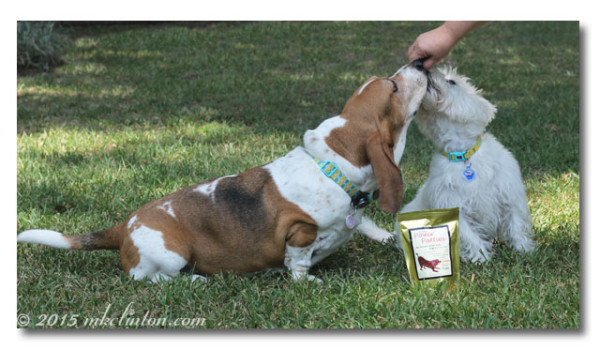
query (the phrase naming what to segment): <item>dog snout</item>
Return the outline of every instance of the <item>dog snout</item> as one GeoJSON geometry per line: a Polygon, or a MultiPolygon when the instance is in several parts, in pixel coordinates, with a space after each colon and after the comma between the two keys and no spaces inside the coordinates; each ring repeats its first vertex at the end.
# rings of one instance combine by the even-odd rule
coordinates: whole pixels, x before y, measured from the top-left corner
{"type": "Polygon", "coordinates": [[[423,64],[424,61],[427,60],[427,57],[423,58],[422,58],[412,61],[410,64],[411,66],[420,72],[424,73],[426,75],[427,79],[427,91],[429,92],[431,88],[436,89],[435,85],[433,83],[433,79],[432,79],[430,71],[425,68],[423,64]]]}
{"type": "Polygon", "coordinates": [[[430,71],[425,68],[423,62],[428,59],[427,58],[428,57],[422,58],[412,61],[410,64],[413,68],[420,72],[424,73],[427,77],[428,83],[428,87],[430,86],[432,82],[431,83],[430,71]]]}

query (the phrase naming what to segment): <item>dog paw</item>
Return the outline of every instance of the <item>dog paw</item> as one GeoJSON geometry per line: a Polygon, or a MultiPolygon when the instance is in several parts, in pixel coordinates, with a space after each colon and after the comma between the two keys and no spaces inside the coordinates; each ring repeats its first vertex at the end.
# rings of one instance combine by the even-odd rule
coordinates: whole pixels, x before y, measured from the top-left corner
{"type": "Polygon", "coordinates": [[[531,240],[527,240],[522,242],[512,244],[512,248],[522,253],[530,253],[534,251],[535,249],[535,243],[531,240]]]}
{"type": "Polygon", "coordinates": [[[461,259],[466,262],[468,262],[479,265],[484,263],[488,261],[492,256],[494,252],[488,251],[484,251],[480,250],[479,252],[475,253],[467,253],[461,252],[461,259]]]}
{"type": "Polygon", "coordinates": [[[367,217],[362,217],[362,222],[358,226],[358,231],[367,237],[375,241],[384,243],[388,241],[393,238],[393,234],[377,226],[377,224],[367,217]]]}
{"type": "Polygon", "coordinates": [[[308,281],[313,282],[318,284],[322,284],[323,280],[320,279],[313,275],[312,275],[305,273],[292,272],[292,277],[294,281],[308,281]]]}
{"type": "Polygon", "coordinates": [[[321,279],[316,277],[317,276],[310,275],[305,276],[307,277],[308,281],[310,281],[318,284],[322,284],[325,282],[321,279]]]}
{"type": "Polygon", "coordinates": [[[208,278],[204,276],[198,274],[194,274],[191,276],[192,282],[198,281],[202,283],[206,283],[208,282],[208,278]]]}

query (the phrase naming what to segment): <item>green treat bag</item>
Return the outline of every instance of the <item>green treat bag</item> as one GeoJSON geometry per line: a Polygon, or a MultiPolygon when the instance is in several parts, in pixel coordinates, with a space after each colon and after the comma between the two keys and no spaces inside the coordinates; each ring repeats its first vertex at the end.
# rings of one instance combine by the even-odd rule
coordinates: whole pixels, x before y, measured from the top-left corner
{"type": "Polygon", "coordinates": [[[459,207],[449,209],[436,209],[398,214],[396,229],[401,241],[409,275],[413,284],[428,283],[438,283],[442,281],[448,281],[449,285],[456,286],[459,280],[460,247],[459,232],[459,207]]]}

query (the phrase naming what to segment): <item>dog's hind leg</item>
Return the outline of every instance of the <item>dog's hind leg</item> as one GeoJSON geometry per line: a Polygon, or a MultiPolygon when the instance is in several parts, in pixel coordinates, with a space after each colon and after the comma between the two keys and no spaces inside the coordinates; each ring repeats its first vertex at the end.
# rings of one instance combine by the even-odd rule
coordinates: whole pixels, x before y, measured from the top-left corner
{"type": "Polygon", "coordinates": [[[192,281],[194,281],[198,280],[201,282],[208,282],[208,277],[204,276],[201,272],[196,269],[195,266],[191,266],[187,263],[180,271],[181,274],[189,275],[190,276],[192,281]]]}
{"type": "Polygon", "coordinates": [[[142,225],[140,225],[132,231],[130,235],[124,238],[120,251],[121,260],[124,270],[135,280],[140,280],[148,277],[152,282],[166,281],[176,276],[188,263],[187,259],[178,252],[167,249],[162,232],[142,225]]]}
{"type": "Polygon", "coordinates": [[[536,246],[532,238],[532,228],[530,218],[529,211],[525,203],[525,208],[518,206],[512,208],[507,225],[503,232],[501,232],[501,238],[507,240],[510,247],[518,251],[525,252],[532,252],[536,246]]]}
{"type": "Polygon", "coordinates": [[[322,281],[313,275],[307,274],[313,263],[312,260],[315,249],[315,241],[317,234],[317,229],[316,225],[309,224],[300,222],[293,225],[289,230],[287,240],[285,246],[285,251],[284,264],[291,272],[293,280],[307,279],[321,284],[322,281]]]}
{"type": "Polygon", "coordinates": [[[315,276],[308,274],[308,272],[311,266],[311,258],[314,251],[314,248],[312,244],[307,247],[294,247],[286,244],[285,257],[285,264],[291,272],[293,280],[297,281],[305,278],[310,281],[314,281],[320,283],[324,282],[315,276]]]}

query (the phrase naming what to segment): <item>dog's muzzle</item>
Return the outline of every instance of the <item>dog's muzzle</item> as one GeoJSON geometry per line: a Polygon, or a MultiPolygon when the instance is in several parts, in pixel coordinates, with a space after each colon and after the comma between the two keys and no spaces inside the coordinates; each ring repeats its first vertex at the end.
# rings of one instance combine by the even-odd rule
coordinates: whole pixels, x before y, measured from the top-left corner
{"type": "Polygon", "coordinates": [[[428,73],[423,64],[423,62],[428,58],[426,57],[424,58],[418,59],[411,62],[411,65],[418,70],[424,72],[428,73]]]}
{"type": "Polygon", "coordinates": [[[427,78],[427,92],[429,92],[431,88],[432,88],[437,91],[437,89],[434,85],[429,70],[425,69],[423,62],[429,58],[430,57],[425,57],[413,61],[410,63],[413,67],[419,71],[424,72],[427,78]]]}

